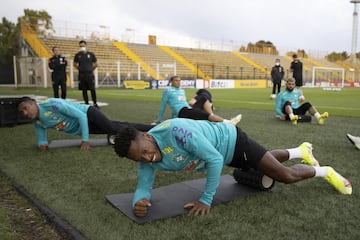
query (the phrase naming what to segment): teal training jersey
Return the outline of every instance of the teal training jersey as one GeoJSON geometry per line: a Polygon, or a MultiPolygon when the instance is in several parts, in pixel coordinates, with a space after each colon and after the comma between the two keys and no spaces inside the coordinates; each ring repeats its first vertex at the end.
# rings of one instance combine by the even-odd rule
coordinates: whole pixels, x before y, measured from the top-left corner
{"type": "Polygon", "coordinates": [[[88,123],[87,112],[90,106],[83,104],[75,103],[65,100],[58,98],[51,98],[46,101],[38,104],[39,112],[38,118],[34,119],[34,124],[37,137],[37,142],[38,146],[45,144],[48,144],[46,132],[48,128],[66,132],[67,133],[73,135],[81,135],[83,141],[89,141],[89,132],[88,123]]]}
{"type": "Polygon", "coordinates": [[[293,103],[292,104],[291,107],[294,109],[298,108],[300,106],[299,99],[301,95],[301,91],[295,88],[293,91],[289,91],[286,89],[282,90],[278,95],[276,98],[276,100],[275,111],[277,115],[283,115],[282,111],[283,105],[284,107],[285,102],[289,101],[293,103]]]}
{"type": "Polygon", "coordinates": [[[180,118],[176,118],[165,121],[153,128],[148,133],[155,139],[162,154],[162,161],[155,163],[138,163],[138,182],[133,201],[133,207],[137,201],[144,198],[151,199],[151,191],[154,180],[155,169],[167,171],[187,171],[194,170],[207,171],[207,179],[205,189],[199,201],[203,202],[204,204],[211,205],[214,196],[219,183],[222,169],[224,164],[228,164],[232,161],[235,149],[237,135],[237,131],[236,127],[230,124],[221,122],[217,123],[204,120],[196,120],[180,118]]]}
{"type": "Polygon", "coordinates": [[[169,87],[163,91],[162,100],[159,113],[157,119],[159,123],[162,119],[165,112],[166,107],[167,103],[169,105],[172,112],[172,118],[178,117],[179,112],[182,108],[187,107],[191,108],[190,107],[186,99],[185,91],[183,89],[176,87],[171,87],[173,86],[169,87]]]}

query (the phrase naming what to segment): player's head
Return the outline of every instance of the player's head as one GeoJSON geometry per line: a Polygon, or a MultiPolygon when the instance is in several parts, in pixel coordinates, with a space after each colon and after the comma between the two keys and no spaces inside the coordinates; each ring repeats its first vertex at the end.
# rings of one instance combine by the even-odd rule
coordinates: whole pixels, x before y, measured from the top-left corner
{"type": "Polygon", "coordinates": [[[55,56],[59,56],[61,53],[60,48],[56,46],[55,45],[52,49],[52,51],[55,56]]]}
{"type": "Polygon", "coordinates": [[[178,87],[180,87],[181,83],[181,78],[178,76],[173,76],[171,77],[169,83],[170,81],[171,86],[178,87]]]}
{"type": "Polygon", "coordinates": [[[275,60],[275,65],[279,66],[280,64],[280,59],[278,58],[276,59],[275,60]]]}
{"type": "Polygon", "coordinates": [[[156,142],[152,136],[147,133],[139,131],[133,127],[126,127],[119,131],[116,136],[115,140],[114,149],[116,153],[119,157],[126,157],[135,161],[140,162],[148,163],[157,162],[161,161],[162,158],[160,150],[156,142]]]}
{"type": "Polygon", "coordinates": [[[86,52],[86,46],[87,44],[85,40],[80,40],[79,43],[80,51],[86,52]]]}
{"type": "Polygon", "coordinates": [[[295,78],[291,78],[293,77],[289,78],[286,80],[286,89],[289,91],[293,91],[295,87],[295,78]]]}
{"type": "Polygon", "coordinates": [[[203,96],[210,102],[212,102],[212,96],[210,92],[208,90],[204,89],[199,89],[196,93],[197,96],[203,96]]]}
{"type": "Polygon", "coordinates": [[[36,118],[39,114],[39,110],[35,100],[29,97],[23,97],[18,101],[17,106],[17,108],[20,113],[25,117],[32,120],[36,118]]]}
{"type": "Polygon", "coordinates": [[[293,54],[292,57],[294,60],[298,58],[297,54],[293,54]]]}

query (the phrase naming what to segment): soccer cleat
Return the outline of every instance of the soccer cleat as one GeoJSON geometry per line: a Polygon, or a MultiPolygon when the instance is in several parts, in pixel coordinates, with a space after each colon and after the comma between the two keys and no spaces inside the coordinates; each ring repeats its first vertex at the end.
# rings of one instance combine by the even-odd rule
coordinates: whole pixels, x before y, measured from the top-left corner
{"type": "Polygon", "coordinates": [[[295,115],[290,119],[292,123],[292,125],[297,125],[297,121],[299,117],[297,116],[299,115],[295,115]]]}
{"type": "Polygon", "coordinates": [[[356,137],[349,134],[346,135],[350,142],[353,143],[356,148],[360,150],[360,137],[356,137]]]}
{"type": "Polygon", "coordinates": [[[318,161],[315,158],[312,153],[313,147],[312,149],[312,144],[308,142],[304,142],[298,147],[301,149],[302,153],[302,158],[301,162],[308,165],[313,166],[319,167],[320,166],[318,161]]]}
{"type": "Polygon", "coordinates": [[[229,123],[235,126],[241,121],[242,117],[242,115],[240,114],[229,120],[231,122],[229,123]]]}
{"type": "Polygon", "coordinates": [[[330,184],[337,190],[341,193],[347,195],[351,195],[352,193],[352,186],[350,182],[338,173],[331,167],[326,167],[328,171],[327,175],[325,176],[325,180],[330,184]]]}
{"type": "Polygon", "coordinates": [[[326,119],[327,119],[329,115],[328,112],[324,112],[323,115],[322,113],[318,119],[318,124],[323,125],[325,120],[326,119]]]}

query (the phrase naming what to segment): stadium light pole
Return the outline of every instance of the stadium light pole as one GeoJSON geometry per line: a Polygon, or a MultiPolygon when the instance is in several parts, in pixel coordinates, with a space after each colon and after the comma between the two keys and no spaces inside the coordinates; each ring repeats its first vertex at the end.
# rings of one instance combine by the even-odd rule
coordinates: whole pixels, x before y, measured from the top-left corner
{"type": "Polygon", "coordinates": [[[358,5],[356,4],[360,3],[360,0],[352,0],[349,2],[354,4],[353,21],[352,39],[352,43],[351,54],[352,62],[355,63],[356,61],[356,47],[357,41],[358,23],[358,5]]]}

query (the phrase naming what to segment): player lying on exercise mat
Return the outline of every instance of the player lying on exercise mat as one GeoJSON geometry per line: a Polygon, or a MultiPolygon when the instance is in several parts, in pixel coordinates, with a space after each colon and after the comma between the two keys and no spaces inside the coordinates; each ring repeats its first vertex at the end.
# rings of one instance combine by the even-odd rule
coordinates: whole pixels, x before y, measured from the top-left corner
{"type": "Polygon", "coordinates": [[[199,215],[208,214],[219,182],[223,165],[244,169],[253,168],[258,170],[277,181],[285,183],[292,183],[314,177],[320,177],[324,179],[342,194],[352,194],[352,188],[351,183],[335,171],[332,167],[319,165],[312,153],[312,145],[306,142],[295,148],[287,149],[281,149],[269,151],[250,138],[241,129],[229,124],[220,122],[198,121],[180,118],[175,118],[163,122],[146,133],[131,127],[124,128],[116,135],[114,149],[118,156],[128,158],[138,162],[138,182],[133,201],[134,214],[139,217],[145,217],[148,209],[151,205],[151,191],[154,180],[155,170],[177,171],[202,170],[207,170],[206,185],[200,199],[188,203],[183,206],[190,209],[188,215],[199,215]],[[301,159],[302,164],[296,164],[290,167],[284,166],[282,162],[297,158],[301,159]]]}

